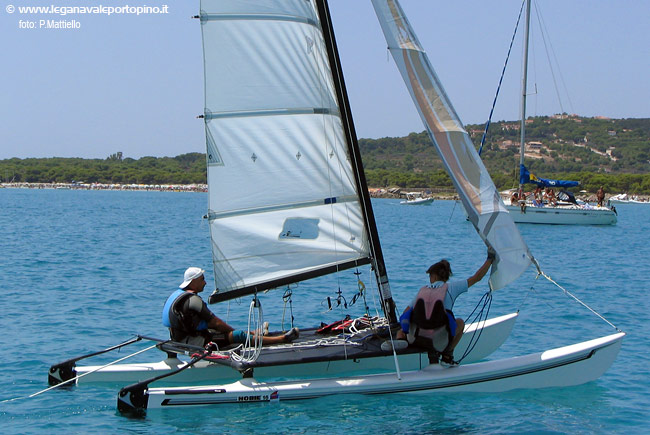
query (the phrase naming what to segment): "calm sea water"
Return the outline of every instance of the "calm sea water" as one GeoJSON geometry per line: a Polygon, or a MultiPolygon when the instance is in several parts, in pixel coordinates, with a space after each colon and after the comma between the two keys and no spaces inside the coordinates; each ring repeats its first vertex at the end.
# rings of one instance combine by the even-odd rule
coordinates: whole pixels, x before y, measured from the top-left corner
{"type": "MultiPolygon", "coordinates": [[[[489,394],[335,396],[315,400],[150,412],[146,419],[129,419],[116,414],[116,386],[100,385],[50,391],[34,398],[0,404],[0,423],[2,433],[216,433],[284,432],[307,433],[336,433],[359,430],[386,433],[465,432],[480,433],[645,433],[650,422],[650,343],[645,332],[650,310],[650,205],[620,205],[618,225],[609,227],[519,226],[521,232],[546,273],[627,333],[620,355],[609,371],[597,381],[577,387],[489,394]]],[[[166,333],[160,322],[160,311],[166,298],[180,282],[184,269],[192,264],[211,270],[208,229],[201,217],[206,211],[207,195],[197,193],[132,192],[0,189],[0,278],[4,292],[0,304],[0,400],[23,397],[47,387],[47,370],[51,364],[121,342],[137,333],[164,338],[166,333]]],[[[404,207],[394,200],[377,200],[373,203],[395,298],[400,311],[426,279],[425,269],[433,262],[448,257],[457,278],[469,277],[485,258],[485,248],[455,202],[439,200],[429,207],[404,207]]],[[[522,310],[513,334],[492,358],[520,355],[612,333],[613,329],[530,270],[517,282],[495,293],[491,316],[522,310]]],[[[336,277],[329,277],[294,288],[293,307],[297,326],[307,327],[362,312],[361,304],[327,313],[320,303],[340,287],[349,301],[357,289],[351,270],[336,277]]],[[[236,326],[244,326],[249,299],[211,307],[216,313],[236,326]]],[[[283,310],[282,291],[264,295],[264,316],[279,330],[283,310]]],[[[457,301],[455,312],[466,316],[488,288],[485,280],[457,301]]],[[[95,363],[104,363],[128,354],[129,348],[123,353],[96,358],[95,363]]],[[[156,350],[140,361],[160,359],[156,350]]],[[[369,272],[364,270],[363,280],[371,287],[369,272]]]]}

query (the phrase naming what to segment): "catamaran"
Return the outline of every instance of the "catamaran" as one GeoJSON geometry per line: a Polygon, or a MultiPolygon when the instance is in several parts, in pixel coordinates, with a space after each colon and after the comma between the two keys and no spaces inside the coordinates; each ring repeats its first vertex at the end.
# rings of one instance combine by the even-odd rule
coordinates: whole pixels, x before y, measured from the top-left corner
{"type": "MultiPolygon", "coordinates": [[[[249,311],[260,327],[261,302],[256,295],[271,289],[286,289],[291,284],[324,275],[370,265],[375,276],[382,312],[377,316],[366,315],[325,331],[322,327],[301,328],[300,338],[289,345],[281,345],[221,350],[187,368],[187,358],[202,350],[156,338],[153,342],[167,357],[153,362],[79,366],[80,362],[99,353],[95,352],[53,365],[49,372],[49,384],[105,382],[131,383],[184,370],[163,380],[168,383],[234,381],[251,372],[259,379],[293,376],[310,377],[338,376],[361,372],[394,371],[395,359],[403,370],[417,370],[429,364],[426,349],[411,347],[399,349],[384,345],[390,334],[388,324],[396,325],[395,310],[346,93],[327,8],[323,2],[260,2],[257,6],[238,1],[202,1],[200,19],[203,36],[205,71],[205,128],[207,151],[209,209],[207,215],[211,234],[214,276],[219,288],[208,298],[211,304],[249,296],[254,298],[249,311]]],[[[503,345],[518,318],[516,312],[470,324],[456,351],[466,364],[484,359],[503,345]],[[481,341],[470,340],[474,333],[481,341]]],[[[107,349],[115,350],[152,337],[138,337],[107,349]]],[[[359,281],[359,296],[364,297],[365,285],[359,281]]]]}
{"type": "MultiPolygon", "coordinates": [[[[51,384],[100,380],[135,383],[119,390],[117,405],[120,412],[143,412],[151,408],[300,399],[347,393],[372,394],[406,392],[466,391],[498,392],[512,389],[575,385],[597,379],[612,364],[622,344],[623,332],[525,356],[481,362],[506,340],[518,315],[512,314],[468,324],[455,354],[462,364],[448,369],[428,362],[427,350],[393,338],[398,327],[392,295],[361,162],[327,0],[299,0],[256,2],[202,0],[199,18],[202,27],[205,69],[205,126],[207,149],[210,229],[216,289],[209,299],[211,304],[250,296],[249,329],[262,336],[263,315],[258,293],[328,274],[371,265],[382,312],[302,331],[299,339],[289,344],[262,347],[259,338],[234,349],[202,349],[163,340],[153,344],[170,356],[157,363],[76,367],[82,356],[51,367],[51,384]],[[150,386],[161,381],[189,383],[185,386],[150,386]],[[191,360],[180,361],[178,354],[186,354],[191,360]]],[[[533,265],[540,274],[539,265],[524,242],[443,89],[397,0],[372,0],[390,50],[473,225],[485,245],[497,252],[489,277],[488,302],[493,292],[508,285],[533,265]]],[[[89,356],[123,347],[147,337],[138,337],[89,356]]],[[[359,284],[359,295],[365,298],[365,285],[359,284]]]]}
{"type": "MultiPolygon", "coordinates": [[[[513,220],[517,223],[553,224],[572,225],[612,225],[617,223],[617,215],[615,210],[608,207],[585,204],[580,204],[575,201],[562,200],[560,197],[558,201],[545,201],[541,198],[533,199],[531,194],[528,199],[523,197],[525,184],[533,184],[542,188],[567,188],[576,186],[580,183],[576,181],[543,179],[535,176],[525,167],[526,131],[526,109],[527,87],[528,56],[530,25],[530,2],[527,2],[525,10],[524,43],[521,96],[520,101],[520,155],[519,200],[513,204],[510,198],[506,199],[506,207],[511,214],[513,220]]],[[[570,196],[568,192],[560,192],[566,197],[570,196]]]]}

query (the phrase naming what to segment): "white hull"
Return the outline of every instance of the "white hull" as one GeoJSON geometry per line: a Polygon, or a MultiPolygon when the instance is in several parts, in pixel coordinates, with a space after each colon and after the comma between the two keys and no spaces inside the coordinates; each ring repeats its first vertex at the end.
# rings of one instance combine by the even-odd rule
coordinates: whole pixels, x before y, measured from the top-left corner
{"type": "Polygon", "coordinates": [[[610,202],[614,204],[650,204],[650,201],[632,200],[626,200],[610,199],[610,202]]]}
{"type": "Polygon", "coordinates": [[[617,216],[613,211],[605,207],[583,208],[572,206],[548,207],[550,206],[538,207],[526,207],[523,214],[519,205],[505,205],[515,223],[553,224],[564,225],[612,225],[617,223],[617,216]]]}
{"type": "Polygon", "coordinates": [[[420,199],[400,201],[400,204],[405,205],[431,205],[434,200],[434,198],[418,198],[420,199]]]}
{"type": "Polygon", "coordinates": [[[430,393],[443,392],[500,392],[517,389],[530,389],[579,385],[597,379],[611,366],[620,349],[624,333],[618,333],[609,336],[529,355],[448,368],[432,365],[419,370],[403,372],[399,380],[395,374],[366,375],[334,379],[323,379],[267,383],[248,378],[231,384],[194,387],[150,388],[137,398],[128,393],[118,396],[118,409],[129,412],[132,400],[149,409],[179,406],[193,406],[233,403],[307,399],[336,394],[430,393]]]}
{"type": "MultiPolygon", "coordinates": [[[[358,359],[306,363],[255,368],[254,372],[256,379],[322,377],[349,375],[357,373],[377,373],[395,371],[394,359],[392,353],[386,356],[358,359]]],[[[186,363],[174,357],[163,361],[152,363],[118,364],[97,370],[102,366],[86,366],[76,367],[77,383],[103,382],[123,384],[129,384],[165,374],[182,366],[186,363]]],[[[510,334],[517,318],[517,312],[487,320],[483,325],[480,338],[468,356],[464,359],[463,363],[470,363],[482,360],[491,354],[502,345],[510,334]]],[[[194,366],[165,379],[165,383],[180,383],[223,382],[232,381],[241,378],[241,374],[230,367],[201,360],[194,366]]],[[[398,355],[400,369],[406,371],[420,369],[429,364],[427,354],[398,355]]],[[[469,344],[473,331],[479,326],[474,323],[465,327],[465,333],[455,351],[456,358],[462,356],[469,344]]]]}

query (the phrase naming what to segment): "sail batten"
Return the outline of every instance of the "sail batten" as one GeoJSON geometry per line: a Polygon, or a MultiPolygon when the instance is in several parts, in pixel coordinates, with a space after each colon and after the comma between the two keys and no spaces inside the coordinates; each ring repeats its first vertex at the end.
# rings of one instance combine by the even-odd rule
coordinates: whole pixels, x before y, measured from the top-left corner
{"type": "Polygon", "coordinates": [[[310,25],[317,26],[317,22],[313,19],[299,16],[272,14],[214,14],[202,13],[200,16],[201,21],[231,20],[256,20],[279,21],[288,21],[304,23],[310,25]]]}
{"type": "Polygon", "coordinates": [[[262,207],[244,210],[238,210],[227,212],[217,213],[213,211],[209,211],[207,216],[209,221],[217,219],[237,216],[241,216],[249,214],[256,214],[265,212],[294,209],[300,209],[306,207],[314,207],[332,204],[334,203],[355,202],[359,199],[355,196],[342,196],[340,197],[332,197],[299,203],[281,204],[266,207],[262,207]]]}
{"type": "Polygon", "coordinates": [[[206,110],[204,117],[208,120],[213,119],[235,117],[269,116],[284,115],[294,115],[317,114],[330,114],[340,116],[340,114],[334,109],[326,107],[315,107],[311,108],[302,108],[280,109],[273,109],[253,110],[243,111],[223,112],[217,113],[206,110]]]}
{"type": "Polygon", "coordinates": [[[493,290],[503,287],[516,279],[534,260],[508,213],[490,177],[450,101],[425,52],[412,29],[397,0],[372,0],[373,4],[391,53],[438,153],[460,197],[469,219],[485,243],[497,252],[497,260],[491,269],[490,286],[493,290]]]}

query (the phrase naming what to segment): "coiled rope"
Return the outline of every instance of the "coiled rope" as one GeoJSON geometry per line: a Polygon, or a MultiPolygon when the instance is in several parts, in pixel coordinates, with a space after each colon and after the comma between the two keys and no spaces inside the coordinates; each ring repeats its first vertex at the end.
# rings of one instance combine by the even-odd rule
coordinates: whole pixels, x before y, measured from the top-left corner
{"type": "Polygon", "coordinates": [[[232,359],[239,362],[253,362],[258,358],[262,348],[263,340],[263,333],[262,329],[263,321],[263,312],[261,304],[257,296],[254,296],[249,308],[249,312],[247,326],[247,336],[245,341],[241,347],[239,353],[233,352],[230,354],[232,359]]]}

